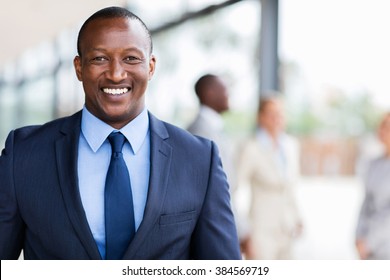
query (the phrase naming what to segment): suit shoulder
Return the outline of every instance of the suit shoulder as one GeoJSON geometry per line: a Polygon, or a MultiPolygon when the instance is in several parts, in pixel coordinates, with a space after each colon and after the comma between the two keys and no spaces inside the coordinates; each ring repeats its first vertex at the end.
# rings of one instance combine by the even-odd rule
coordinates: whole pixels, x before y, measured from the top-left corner
{"type": "Polygon", "coordinates": [[[21,141],[30,139],[34,139],[36,137],[41,138],[39,139],[45,138],[49,138],[55,135],[60,131],[61,127],[72,119],[77,118],[77,113],[76,115],[61,118],[50,121],[44,124],[38,125],[33,125],[21,127],[14,130],[14,137],[15,141],[21,141]]]}
{"type": "Polygon", "coordinates": [[[209,150],[213,147],[212,141],[202,137],[194,135],[184,129],[167,122],[161,121],[161,122],[166,129],[168,134],[168,142],[173,146],[177,148],[181,147],[184,149],[189,149],[193,151],[202,150],[209,150]]]}

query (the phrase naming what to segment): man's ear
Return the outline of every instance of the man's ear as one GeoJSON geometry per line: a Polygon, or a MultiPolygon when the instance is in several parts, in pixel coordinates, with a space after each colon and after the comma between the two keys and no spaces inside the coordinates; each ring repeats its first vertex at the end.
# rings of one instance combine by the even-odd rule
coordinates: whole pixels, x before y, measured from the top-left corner
{"type": "Polygon", "coordinates": [[[75,56],[74,60],[73,61],[74,66],[76,74],[77,77],[79,81],[82,81],[82,76],[81,57],[79,56],[75,56]]]}
{"type": "Polygon", "coordinates": [[[156,59],[154,55],[151,55],[151,56],[149,60],[149,80],[151,80],[151,78],[152,78],[155,71],[156,63],[156,59]]]}

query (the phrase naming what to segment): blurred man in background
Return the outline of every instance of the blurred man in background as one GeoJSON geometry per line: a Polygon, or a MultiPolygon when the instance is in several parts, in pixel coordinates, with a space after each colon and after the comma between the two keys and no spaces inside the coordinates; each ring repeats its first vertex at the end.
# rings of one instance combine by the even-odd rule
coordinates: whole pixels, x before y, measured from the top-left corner
{"type": "MultiPolygon", "coordinates": [[[[232,142],[226,134],[224,128],[225,126],[222,114],[229,110],[229,95],[226,83],[221,77],[211,74],[205,74],[196,81],[194,89],[200,103],[200,107],[196,117],[190,125],[187,130],[193,134],[209,139],[215,142],[219,148],[224,169],[227,175],[230,186],[236,186],[236,177],[233,160],[234,146],[232,142]]],[[[248,221],[247,223],[246,217],[242,216],[236,210],[235,214],[237,227],[242,251],[245,256],[249,248],[248,221]]],[[[234,190],[231,189],[233,194],[234,190]]]]}
{"type": "Polygon", "coordinates": [[[229,99],[227,87],[224,81],[218,76],[210,74],[206,74],[199,78],[195,84],[195,91],[200,103],[200,107],[197,116],[189,126],[187,130],[192,133],[214,141],[219,146],[222,157],[222,161],[229,161],[224,159],[224,154],[229,148],[225,142],[226,137],[224,135],[224,122],[221,114],[229,110],[229,99]]]}

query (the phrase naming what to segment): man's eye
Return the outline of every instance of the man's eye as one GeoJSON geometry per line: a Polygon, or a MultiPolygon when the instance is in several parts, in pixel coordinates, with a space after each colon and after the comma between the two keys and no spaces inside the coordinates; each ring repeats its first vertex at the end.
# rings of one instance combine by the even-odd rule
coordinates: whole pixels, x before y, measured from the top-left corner
{"type": "Polygon", "coordinates": [[[102,62],[108,60],[104,57],[94,57],[92,60],[96,62],[102,62]]]}
{"type": "Polygon", "coordinates": [[[129,56],[125,58],[124,61],[125,61],[132,64],[138,63],[142,61],[140,58],[132,56],[129,56]]]}
{"type": "Polygon", "coordinates": [[[131,61],[136,60],[139,58],[132,56],[128,56],[130,57],[126,57],[125,60],[131,61]]]}

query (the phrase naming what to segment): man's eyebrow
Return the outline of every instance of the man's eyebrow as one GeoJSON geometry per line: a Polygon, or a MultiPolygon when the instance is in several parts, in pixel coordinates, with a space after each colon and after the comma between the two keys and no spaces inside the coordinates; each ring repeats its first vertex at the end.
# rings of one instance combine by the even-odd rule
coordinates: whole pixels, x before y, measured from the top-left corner
{"type": "Polygon", "coordinates": [[[92,47],[86,50],[87,51],[106,51],[106,49],[102,48],[92,47]]]}
{"type": "MultiPolygon", "coordinates": [[[[100,47],[93,47],[87,50],[88,51],[100,51],[104,52],[108,50],[107,49],[100,47]]],[[[135,47],[131,47],[123,49],[123,51],[136,51],[142,53],[144,52],[140,49],[135,47]]]]}
{"type": "Polygon", "coordinates": [[[144,52],[140,49],[136,47],[128,47],[130,48],[125,48],[124,51],[136,51],[142,53],[144,52]]]}

